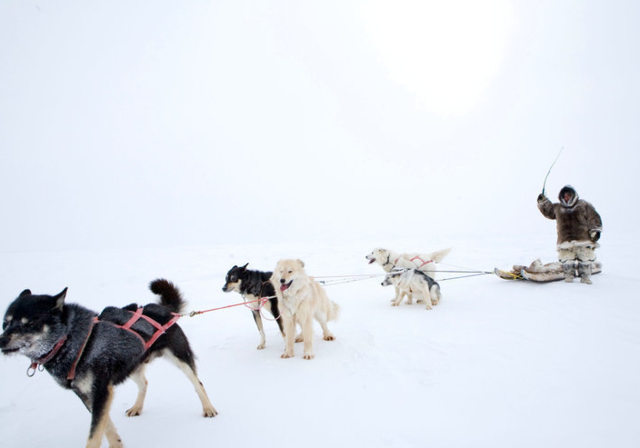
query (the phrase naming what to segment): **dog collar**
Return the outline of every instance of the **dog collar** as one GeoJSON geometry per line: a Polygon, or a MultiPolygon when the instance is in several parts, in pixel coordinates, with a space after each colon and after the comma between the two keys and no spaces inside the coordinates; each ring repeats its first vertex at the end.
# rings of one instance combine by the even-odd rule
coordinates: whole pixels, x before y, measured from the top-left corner
{"type": "MultiPolygon", "coordinates": [[[[34,376],[37,370],[41,370],[44,365],[56,356],[64,344],[67,340],[67,336],[65,334],[55,345],[51,352],[43,357],[33,361],[27,371],[27,376],[32,377],[34,376]]],[[[75,375],[76,367],[80,359],[83,354],[89,339],[93,331],[95,324],[99,321],[97,316],[94,316],[84,341],[73,363],[67,376],[67,380],[71,381],[75,379],[75,375]]]]}
{"type": "Polygon", "coordinates": [[[46,355],[38,359],[33,360],[27,371],[27,376],[32,377],[34,376],[37,369],[45,364],[55,357],[58,353],[66,341],[68,336],[65,335],[58,341],[50,352],[46,355]]]}

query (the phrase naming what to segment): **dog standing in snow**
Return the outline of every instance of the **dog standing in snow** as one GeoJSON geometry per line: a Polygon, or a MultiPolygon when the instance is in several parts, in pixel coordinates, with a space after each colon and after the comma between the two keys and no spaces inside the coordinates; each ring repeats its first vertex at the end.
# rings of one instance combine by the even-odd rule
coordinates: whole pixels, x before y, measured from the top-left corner
{"type": "MultiPolygon", "coordinates": [[[[228,292],[235,291],[241,294],[245,301],[251,303],[261,299],[265,299],[264,306],[273,316],[278,325],[282,335],[284,338],[284,330],[276,296],[273,285],[269,280],[273,273],[247,269],[248,263],[240,267],[234,265],[228,272],[225,279],[225,284],[222,288],[223,292],[228,292]]],[[[256,348],[260,350],[265,348],[266,344],[266,339],[261,314],[261,308],[259,304],[255,303],[252,305],[247,305],[251,310],[260,335],[260,343],[256,348]]]]}
{"type": "Polygon", "coordinates": [[[317,320],[322,328],[324,340],[331,341],[336,339],[327,326],[327,321],[336,320],[339,314],[340,308],[335,302],[330,301],[321,285],[306,274],[304,267],[304,263],[300,260],[283,259],[278,262],[271,278],[279,303],[284,321],[285,335],[285,350],[281,358],[289,358],[294,356],[294,342],[304,341],[304,349],[303,358],[309,360],[314,358],[313,345],[313,318],[317,320]],[[296,323],[301,326],[301,333],[295,337],[296,323]]]}
{"type": "MultiPolygon", "coordinates": [[[[391,250],[380,248],[376,248],[366,258],[370,264],[377,263],[387,272],[391,272],[394,268],[409,269],[415,269],[423,272],[433,279],[436,279],[436,263],[440,262],[447,256],[451,249],[449,248],[426,254],[416,253],[399,253],[391,250]]],[[[412,296],[395,286],[395,296],[391,301],[399,304],[406,294],[408,297],[408,304],[412,303],[412,296]]]]}
{"type": "MultiPolygon", "coordinates": [[[[185,302],[176,286],[164,279],[157,279],[150,283],[150,290],[159,296],[159,303],[151,303],[141,307],[134,303],[125,307],[106,307],[100,315],[80,305],[65,303],[67,289],[56,295],[36,295],[26,289],[9,306],[4,317],[0,348],[3,354],[21,353],[31,359],[32,363],[27,375],[33,376],[39,366],[48,371],[61,387],[74,391],[92,415],[86,448],[99,448],[105,436],[111,448],[122,448],[123,444],[109,415],[114,395],[114,387],[130,377],[139,388],[135,404],[126,412],[128,416],[138,416],[142,411],[147,389],[147,381],[144,373],[146,365],[156,358],[163,356],[180,368],[194,386],[202,405],[204,417],[213,417],[217,415],[196,372],[195,358],[185,334],[177,323],[185,302]]],[[[77,424],[67,420],[70,430],[77,430],[77,424]]]]}
{"type": "Polygon", "coordinates": [[[398,289],[405,294],[400,294],[397,299],[392,302],[392,306],[399,306],[404,295],[407,295],[410,299],[413,294],[419,294],[423,299],[426,304],[426,309],[431,310],[433,306],[438,305],[441,299],[441,294],[439,284],[429,276],[420,270],[414,269],[394,269],[387,275],[382,283],[382,286],[394,285],[398,289]]]}

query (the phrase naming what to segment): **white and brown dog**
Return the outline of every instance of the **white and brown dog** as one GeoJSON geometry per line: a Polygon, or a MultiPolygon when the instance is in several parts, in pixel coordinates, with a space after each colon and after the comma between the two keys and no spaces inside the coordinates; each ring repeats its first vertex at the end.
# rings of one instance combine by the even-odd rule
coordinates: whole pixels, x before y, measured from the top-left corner
{"type": "Polygon", "coordinates": [[[313,318],[317,320],[322,328],[324,340],[330,341],[336,339],[327,326],[328,321],[337,319],[340,310],[339,305],[329,299],[321,285],[306,274],[304,267],[304,263],[300,260],[285,259],[278,262],[271,278],[278,300],[284,321],[285,337],[285,348],[282,358],[289,358],[294,356],[294,342],[304,341],[304,359],[313,359],[315,355],[313,351],[313,318]],[[301,326],[301,333],[295,337],[296,323],[301,326]]]}

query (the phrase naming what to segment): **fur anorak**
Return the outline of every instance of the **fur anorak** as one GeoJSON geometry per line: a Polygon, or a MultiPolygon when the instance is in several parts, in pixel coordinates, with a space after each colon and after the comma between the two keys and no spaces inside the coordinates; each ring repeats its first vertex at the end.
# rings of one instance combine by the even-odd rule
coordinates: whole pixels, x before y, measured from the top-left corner
{"type": "Polygon", "coordinates": [[[545,217],[557,221],[557,244],[576,242],[586,242],[590,241],[595,243],[599,237],[602,227],[602,221],[600,216],[595,209],[593,205],[586,201],[579,199],[577,192],[570,186],[565,186],[560,192],[559,197],[560,203],[553,203],[545,196],[541,194],[538,198],[538,208],[545,217]],[[571,194],[569,201],[564,201],[564,194],[567,192],[571,194]]]}

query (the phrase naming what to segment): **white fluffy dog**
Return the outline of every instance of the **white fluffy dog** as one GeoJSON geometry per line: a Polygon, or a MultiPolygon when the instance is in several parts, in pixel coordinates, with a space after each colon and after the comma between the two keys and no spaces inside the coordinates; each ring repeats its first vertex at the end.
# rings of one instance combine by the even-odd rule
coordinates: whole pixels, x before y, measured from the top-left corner
{"type": "MultiPolygon", "coordinates": [[[[416,269],[394,269],[387,275],[382,283],[382,286],[393,285],[410,297],[413,294],[419,294],[424,300],[427,310],[431,310],[433,306],[438,305],[441,299],[441,294],[439,284],[425,273],[416,269]]],[[[393,301],[392,306],[399,306],[402,300],[402,293],[397,299],[393,301]]]]}
{"type": "MultiPolygon", "coordinates": [[[[418,253],[399,253],[391,250],[380,248],[376,248],[366,258],[370,264],[377,263],[387,272],[391,272],[394,268],[411,269],[416,269],[424,272],[434,280],[436,277],[436,263],[440,262],[447,256],[451,249],[449,248],[426,254],[418,253]]],[[[412,295],[395,286],[395,297],[391,301],[400,303],[406,294],[408,297],[408,304],[412,303],[412,295]]]]}
{"type": "Polygon", "coordinates": [[[281,358],[289,358],[294,356],[294,342],[304,341],[304,359],[313,359],[315,355],[313,351],[313,318],[319,322],[322,328],[324,340],[330,341],[336,339],[327,326],[328,321],[337,319],[340,309],[336,303],[329,300],[324,290],[320,284],[307,275],[304,269],[304,263],[300,260],[283,259],[279,261],[270,280],[274,286],[284,321],[285,337],[285,350],[281,358]],[[296,323],[301,326],[301,334],[295,337],[296,323]]]}

